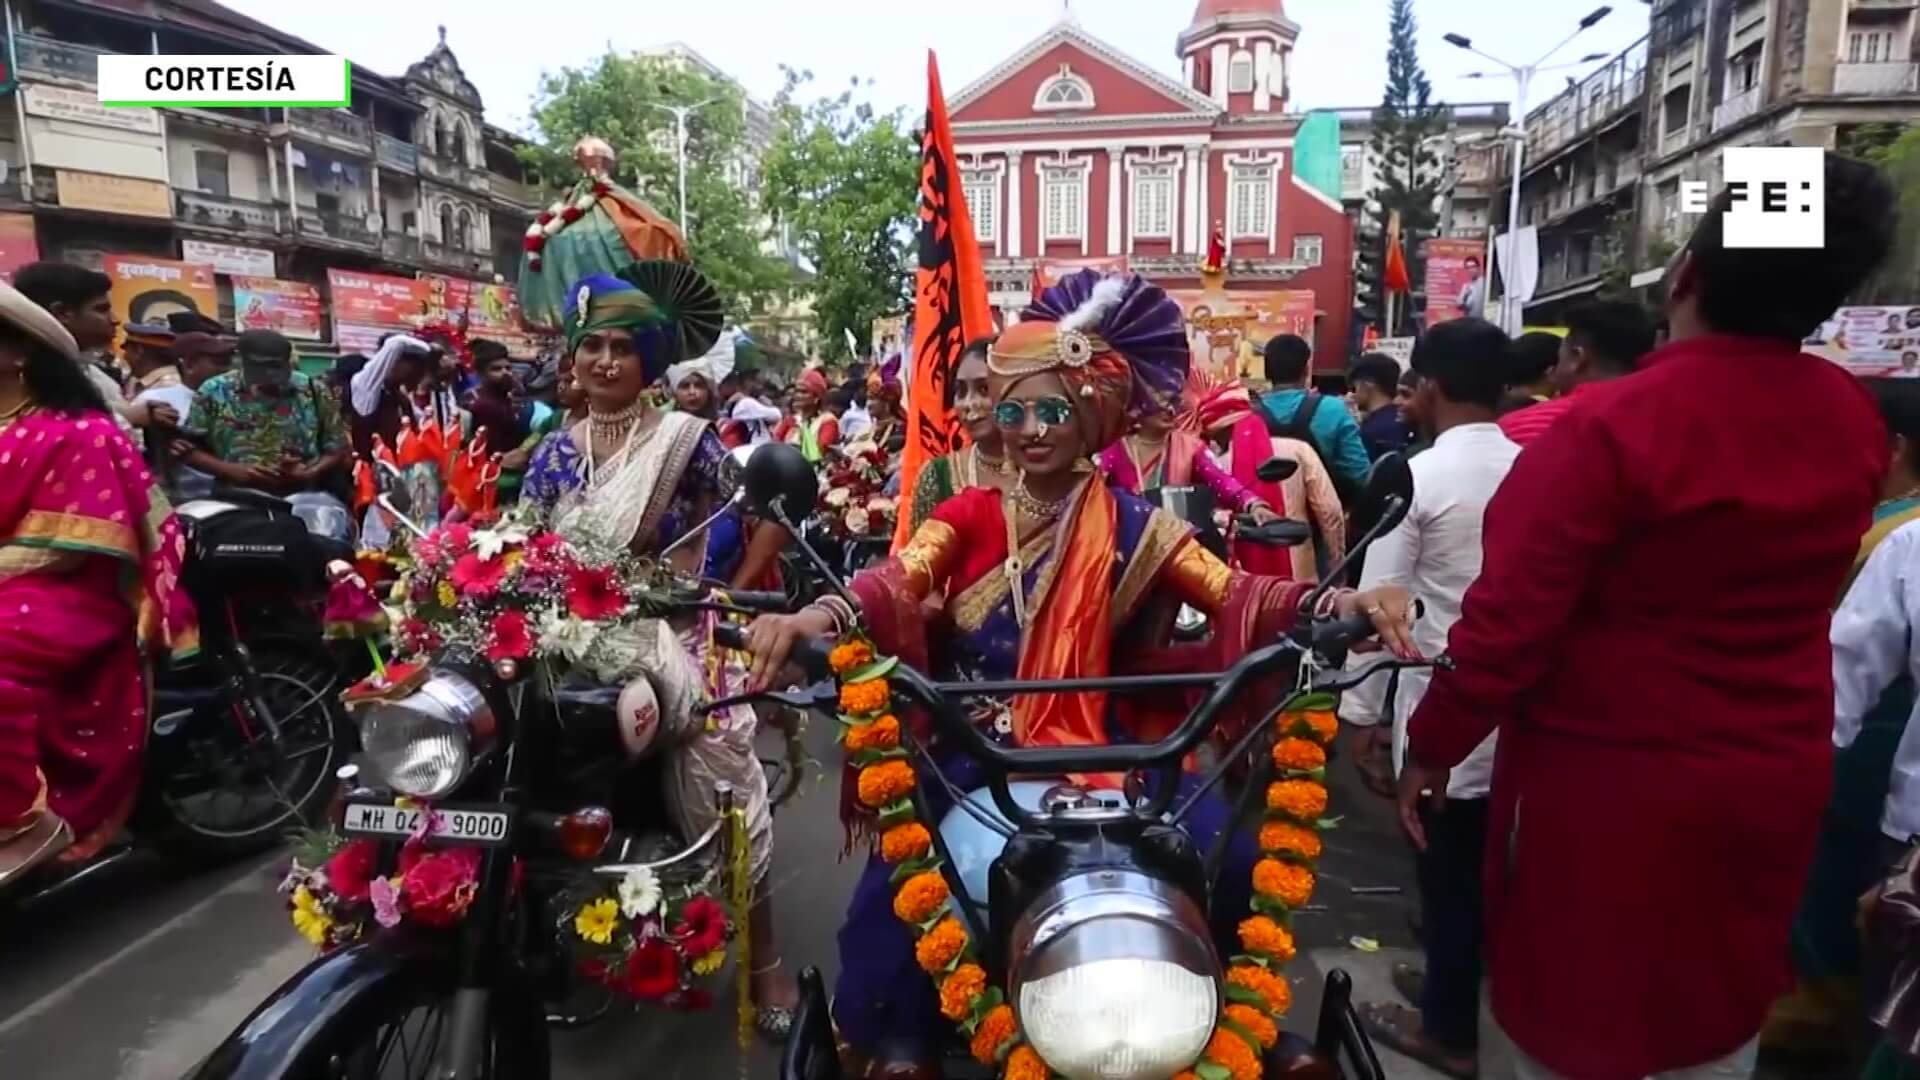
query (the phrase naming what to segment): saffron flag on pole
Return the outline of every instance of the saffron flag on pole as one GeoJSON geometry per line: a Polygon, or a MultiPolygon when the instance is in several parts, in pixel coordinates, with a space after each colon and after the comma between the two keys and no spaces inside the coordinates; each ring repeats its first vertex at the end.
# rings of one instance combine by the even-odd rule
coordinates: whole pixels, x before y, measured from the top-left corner
{"type": "Polygon", "coordinates": [[[1402,244],[1400,214],[1394,210],[1390,215],[1387,232],[1383,279],[1384,288],[1389,292],[1410,293],[1411,281],[1402,244]]]}
{"type": "Polygon", "coordinates": [[[918,235],[918,262],[910,369],[912,378],[906,397],[907,436],[900,468],[901,484],[894,551],[908,541],[914,488],[924,464],[959,448],[965,439],[954,409],[954,372],[966,342],[991,334],[993,325],[976,234],[963,195],[949,120],[934,53],[928,50],[928,112],[923,136],[918,235]]]}

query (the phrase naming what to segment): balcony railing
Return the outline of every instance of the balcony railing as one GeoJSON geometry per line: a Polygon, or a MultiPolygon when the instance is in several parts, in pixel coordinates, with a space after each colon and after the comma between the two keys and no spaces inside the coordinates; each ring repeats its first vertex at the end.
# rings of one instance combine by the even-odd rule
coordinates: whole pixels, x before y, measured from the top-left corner
{"type": "Polygon", "coordinates": [[[1746,119],[1758,112],[1761,102],[1760,87],[1755,86],[1737,95],[1727,98],[1714,108],[1712,116],[1711,130],[1717,132],[1746,119]]]}
{"type": "Polygon", "coordinates": [[[399,261],[416,262],[421,258],[422,245],[420,237],[389,233],[382,236],[380,244],[382,257],[399,261]]]}
{"type": "Polygon", "coordinates": [[[58,41],[33,34],[21,33],[14,36],[18,67],[23,73],[49,79],[94,84],[97,79],[97,57],[107,51],[58,41]]]}
{"type": "Polygon", "coordinates": [[[1661,141],[1661,149],[1663,153],[1673,153],[1685,148],[1690,142],[1690,131],[1688,126],[1682,126],[1676,129],[1666,132],[1661,141]]]}
{"type": "Polygon", "coordinates": [[[175,217],[183,224],[253,233],[275,234],[281,231],[281,211],[271,204],[192,190],[175,189],[175,217]]]}
{"type": "Polygon", "coordinates": [[[488,174],[483,170],[471,168],[431,154],[421,153],[419,157],[419,169],[422,174],[440,182],[452,184],[474,191],[485,192],[490,190],[488,174]]]}
{"type": "Polygon", "coordinates": [[[491,190],[495,198],[518,206],[532,208],[540,205],[540,194],[533,186],[495,174],[489,174],[488,178],[491,190]]]}
{"type": "Polygon", "coordinates": [[[1920,85],[1920,64],[1913,61],[1870,63],[1840,63],[1835,67],[1834,90],[1835,94],[1894,94],[1915,92],[1920,85]]]}
{"type": "Polygon", "coordinates": [[[1646,42],[1642,39],[1578,83],[1528,114],[1525,120],[1528,157],[1537,159],[1590,132],[1641,101],[1645,87],[1646,42]]]}
{"type": "Polygon", "coordinates": [[[365,226],[364,220],[349,214],[321,212],[302,208],[298,219],[299,231],[305,235],[323,236],[335,240],[371,247],[378,246],[380,238],[365,226]]]}
{"type": "Polygon", "coordinates": [[[408,173],[417,172],[419,155],[417,148],[412,144],[382,133],[375,133],[375,139],[377,159],[380,166],[408,173]]]}
{"type": "Polygon", "coordinates": [[[329,140],[335,145],[345,145],[364,152],[371,150],[371,131],[368,120],[339,109],[296,108],[287,110],[295,129],[329,140]]]}

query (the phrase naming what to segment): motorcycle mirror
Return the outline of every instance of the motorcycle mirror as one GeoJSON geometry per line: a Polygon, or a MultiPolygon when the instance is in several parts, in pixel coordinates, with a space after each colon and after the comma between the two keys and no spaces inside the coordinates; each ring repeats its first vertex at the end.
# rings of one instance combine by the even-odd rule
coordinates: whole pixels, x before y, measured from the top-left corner
{"type": "Polygon", "coordinates": [[[1279,483],[1291,478],[1298,470],[1298,463],[1294,460],[1275,457],[1264,462],[1256,468],[1256,478],[1267,483],[1279,483]]]}
{"type": "Polygon", "coordinates": [[[740,490],[744,488],[746,467],[751,459],[756,448],[751,446],[742,446],[731,449],[723,460],[720,467],[722,481],[725,486],[740,490]]]}
{"type": "Polygon", "coordinates": [[[798,524],[813,512],[818,500],[818,480],[812,466],[797,448],[781,443],[767,443],[753,450],[744,470],[744,482],[749,508],[792,524],[798,524]]]}
{"type": "Polygon", "coordinates": [[[1409,463],[1405,455],[1395,452],[1383,456],[1375,462],[1355,509],[1352,528],[1356,534],[1372,532],[1381,535],[1397,526],[1409,509],[1414,487],[1409,463]]]}

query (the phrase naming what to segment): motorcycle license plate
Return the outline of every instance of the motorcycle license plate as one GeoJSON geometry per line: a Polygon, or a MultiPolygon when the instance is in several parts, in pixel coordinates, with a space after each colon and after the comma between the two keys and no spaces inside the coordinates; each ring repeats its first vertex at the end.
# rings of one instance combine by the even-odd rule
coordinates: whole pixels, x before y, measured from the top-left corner
{"type": "Polygon", "coordinates": [[[430,812],[434,815],[429,837],[439,841],[466,845],[501,846],[509,839],[511,818],[507,812],[442,805],[429,809],[386,803],[351,802],[346,805],[342,828],[346,834],[382,837],[407,837],[419,832],[423,815],[430,812]]]}

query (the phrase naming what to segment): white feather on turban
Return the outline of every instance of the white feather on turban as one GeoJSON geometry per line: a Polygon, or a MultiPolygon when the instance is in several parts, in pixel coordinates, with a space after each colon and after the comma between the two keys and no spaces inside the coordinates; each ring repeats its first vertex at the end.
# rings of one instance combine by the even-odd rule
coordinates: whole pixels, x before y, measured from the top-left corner
{"type": "Polygon", "coordinates": [[[701,357],[669,366],[667,370],[666,379],[669,390],[677,390],[681,383],[693,376],[705,377],[711,388],[717,389],[719,385],[734,369],[736,344],[740,336],[739,331],[730,329],[721,334],[713,347],[701,357]]]}

